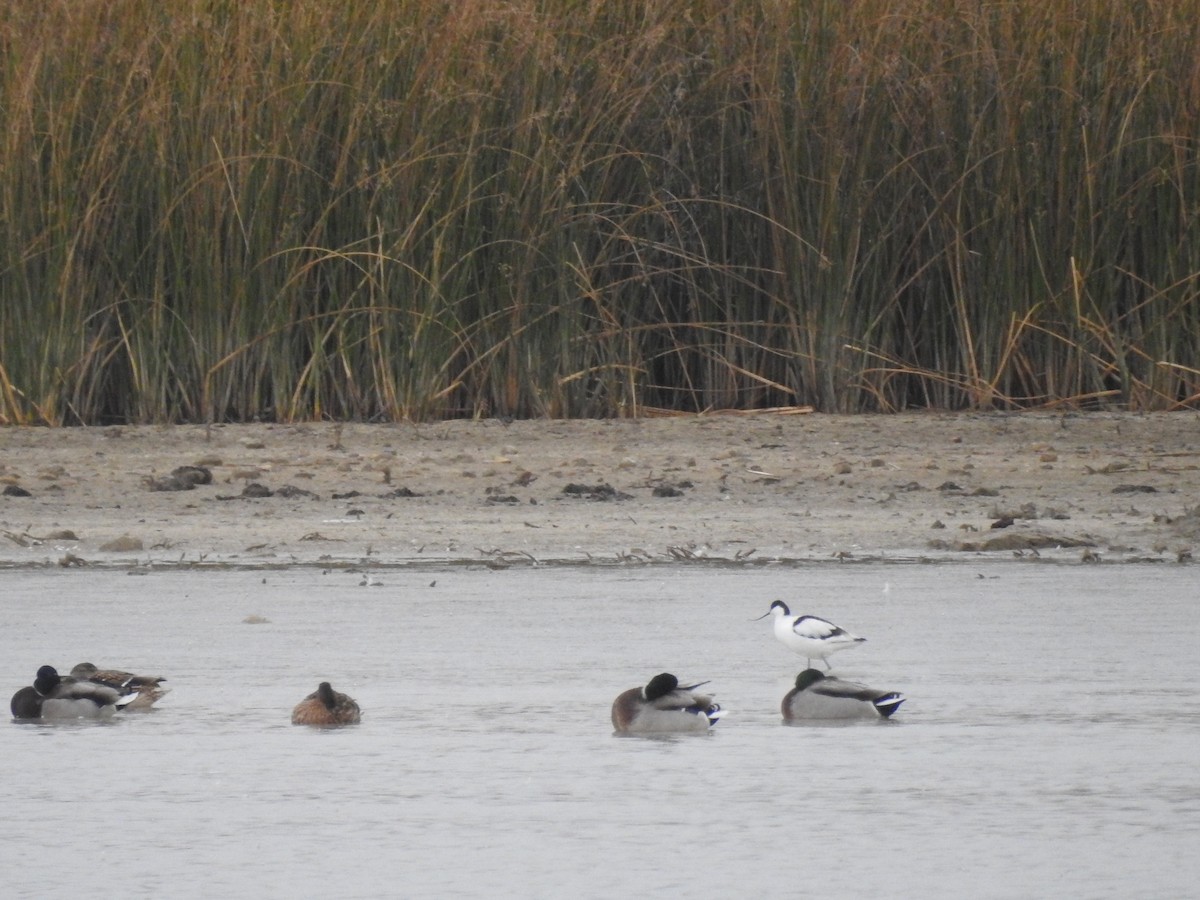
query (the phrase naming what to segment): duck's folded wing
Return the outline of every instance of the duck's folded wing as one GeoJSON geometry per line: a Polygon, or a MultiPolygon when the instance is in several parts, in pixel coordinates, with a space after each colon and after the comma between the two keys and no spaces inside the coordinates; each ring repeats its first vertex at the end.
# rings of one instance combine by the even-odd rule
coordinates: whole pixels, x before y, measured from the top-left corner
{"type": "MultiPolygon", "coordinates": [[[[54,699],[81,700],[90,700],[98,706],[103,706],[113,704],[120,705],[125,696],[120,691],[107,685],[86,681],[75,681],[61,683],[54,694],[54,699]]],[[[134,695],[129,697],[125,702],[135,699],[134,695]]]]}
{"type": "Polygon", "coordinates": [[[826,677],[808,689],[814,694],[834,698],[873,702],[877,699],[888,695],[891,692],[879,690],[859,683],[841,680],[835,677],[826,677]]]}
{"type": "Polygon", "coordinates": [[[710,707],[713,703],[713,695],[707,695],[684,690],[675,690],[651,702],[655,709],[666,710],[687,710],[691,709],[700,710],[710,707]]]}
{"type": "Polygon", "coordinates": [[[87,676],[88,680],[98,683],[105,684],[118,689],[136,689],[142,687],[154,687],[167,679],[154,676],[142,676],[118,670],[101,670],[87,676]]]}

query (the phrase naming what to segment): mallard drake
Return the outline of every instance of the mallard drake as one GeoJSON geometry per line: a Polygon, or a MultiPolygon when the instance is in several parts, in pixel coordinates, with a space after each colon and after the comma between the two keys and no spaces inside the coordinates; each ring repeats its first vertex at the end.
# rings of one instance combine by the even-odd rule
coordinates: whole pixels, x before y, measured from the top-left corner
{"type": "Polygon", "coordinates": [[[834,653],[858,645],[866,640],[824,619],[809,615],[792,615],[784,602],[776,600],[770,606],[769,611],[757,619],[765,618],[768,614],[774,616],[773,628],[775,637],[793,651],[805,658],[810,667],[813,659],[824,660],[827,669],[831,668],[827,658],[834,653]]]}
{"type": "Polygon", "coordinates": [[[696,693],[694,689],[708,682],[704,682],[680,687],[677,677],[669,673],[661,673],[650,680],[646,686],[627,690],[617,696],[613,704],[611,714],[614,729],[620,734],[647,734],[681,732],[704,732],[714,725],[724,712],[714,701],[711,695],[696,693]]]}
{"type": "Polygon", "coordinates": [[[816,669],[808,668],[798,675],[794,686],[783,699],[781,709],[785,723],[796,723],[810,721],[890,718],[906,699],[898,692],[874,689],[865,685],[828,676],[816,669]]]}
{"type": "Polygon", "coordinates": [[[152,706],[171,689],[160,686],[167,679],[156,676],[142,676],[119,670],[102,670],[90,662],[83,662],[73,667],[70,674],[75,679],[109,686],[124,694],[131,694],[135,695],[125,708],[130,709],[146,709],[152,706]]]}
{"type": "Polygon", "coordinates": [[[12,698],[10,706],[13,717],[21,720],[86,718],[101,719],[111,717],[118,709],[129,704],[134,698],[106,685],[61,677],[54,667],[47,665],[40,667],[32,686],[21,688],[12,698]]]}
{"type": "Polygon", "coordinates": [[[297,704],[292,713],[292,725],[335,726],[357,724],[361,719],[361,712],[357,703],[347,695],[333,690],[329,682],[321,682],[316,691],[297,704]]]}

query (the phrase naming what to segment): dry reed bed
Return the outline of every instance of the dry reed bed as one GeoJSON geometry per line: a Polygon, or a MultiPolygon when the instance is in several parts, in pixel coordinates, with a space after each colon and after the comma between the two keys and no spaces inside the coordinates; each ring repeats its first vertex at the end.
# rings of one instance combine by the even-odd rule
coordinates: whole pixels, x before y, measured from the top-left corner
{"type": "Polygon", "coordinates": [[[755,3],[442,2],[374,3],[50,0],[0,10],[0,221],[0,423],[434,418],[459,415],[582,416],[636,414],[644,407],[680,410],[812,405],[827,411],[1115,404],[1144,410],[1195,406],[1200,398],[1200,57],[1200,20],[1192,3],[781,0],[755,3]]]}

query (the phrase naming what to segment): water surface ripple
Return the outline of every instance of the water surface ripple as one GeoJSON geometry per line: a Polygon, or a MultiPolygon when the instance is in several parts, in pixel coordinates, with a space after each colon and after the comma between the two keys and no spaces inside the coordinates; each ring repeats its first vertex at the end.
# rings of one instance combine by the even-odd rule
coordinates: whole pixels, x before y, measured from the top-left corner
{"type": "Polygon", "coordinates": [[[1033,566],[981,562],[978,566],[814,567],[738,570],[469,569],[386,573],[379,587],[361,587],[357,574],[311,570],[149,574],[37,570],[0,573],[0,654],[11,695],[45,662],[67,669],[81,660],[168,676],[172,691],[155,710],[102,725],[4,725],[0,734],[8,784],[0,837],[6,897],[695,897],[1183,897],[1195,891],[1200,841],[1200,659],[1194,570],[1185,567],[1033,566]],[[865,635],[868,643],[832,658],[835,673],[908,695],[894,722],[843,727],[782,727],[777,706],[803,663],[772,638],[768,621],[752,622],[776,598],[865,635]],[[614,738],[608,717],[613,696],[663,670],[711,684],[728,715],[710,735],[671,739],[614,738]],[[362,725],[332,732],[291,727],[289,709],[323,679],[359,700],[362,725]]]}

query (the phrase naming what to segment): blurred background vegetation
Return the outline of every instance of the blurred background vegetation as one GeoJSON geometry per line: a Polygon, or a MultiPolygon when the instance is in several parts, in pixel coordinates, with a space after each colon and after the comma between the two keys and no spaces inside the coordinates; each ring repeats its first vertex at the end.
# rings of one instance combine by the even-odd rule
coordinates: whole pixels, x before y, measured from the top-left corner
{"type": "Polygon", "coordinates": [[[810,405],[827,412],[1048,407],[1194,408],[1200,404],[1200,25],[1195,3],[1028,0],[645,0],[470,0],[340,4],[310,0],[48,0],[6,4],[0,14],[0,424],[347,419],[393,421],[469,416],[574,417],[810,405]]]}

